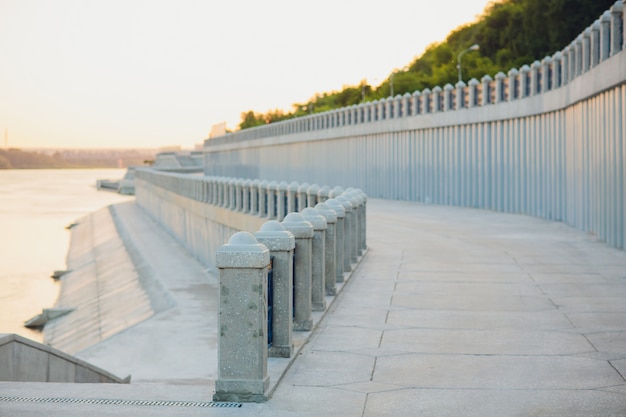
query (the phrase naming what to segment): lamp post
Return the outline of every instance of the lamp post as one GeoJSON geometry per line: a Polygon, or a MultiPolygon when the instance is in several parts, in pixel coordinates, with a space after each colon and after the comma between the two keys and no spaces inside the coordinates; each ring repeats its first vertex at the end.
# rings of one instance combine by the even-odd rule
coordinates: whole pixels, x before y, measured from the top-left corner
{"type": "Polygon", "coordinates": [[[458,81],[461,82],[462,80],[462,72],[461,59],[464,54],[468,52],[473,51],[479,50],[480,46],[477,44],[473,44],[473,45],[459,53],[457,57],[457,59],[458,81]]]}

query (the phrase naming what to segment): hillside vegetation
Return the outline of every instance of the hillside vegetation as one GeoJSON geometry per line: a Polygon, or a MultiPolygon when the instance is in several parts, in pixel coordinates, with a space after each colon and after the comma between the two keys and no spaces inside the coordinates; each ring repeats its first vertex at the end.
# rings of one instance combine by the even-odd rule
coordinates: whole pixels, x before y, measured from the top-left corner
{"type": "MultiPolygon", "coordinates": [[[[458,53],[475,44],[479,44],[481,49],[463,56],[463,77],[466,81],[472,78],[480,79],[487,74],[493,76],[500,71],[505,72],[551,55],[565,47],[606,10],[613,4],[615,0],[504,0],[490,3],[476,22],[459,27],[451,32],[444,41],[430,45],[422,55],[393,75],[393,95],[402,94],[457,82],[456,60],[458,53]]],[[[389,96],[391,91],[390,78],[377,86],[372,86],[363,81],[360,85],[346,86],[342,90],[317,94],[305,103],[293,103],[293,111],[272,110],[265,113],[258,113],[252,110],[242,113],[239,128],[242,129],[348,106],[389,96]]]]}

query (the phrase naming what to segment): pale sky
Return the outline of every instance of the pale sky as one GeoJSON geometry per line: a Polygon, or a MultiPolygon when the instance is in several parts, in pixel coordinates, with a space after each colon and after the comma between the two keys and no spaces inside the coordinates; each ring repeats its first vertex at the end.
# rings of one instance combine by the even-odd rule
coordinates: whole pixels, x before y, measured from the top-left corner
{"type": "Polygon", "coordinates": [[[422,53],[429,44],[444,40],[450,31],[462,24],[473,22],[483,11],[489,0],[318,0],[311,2],[270,0],[0,0],[0,147],[4,147],[5,128],[10,147],[129,148],[149,148],[178,145],[188,149],[206,139],[213,124],[226,122],[229,129],[236,129],[243,111],[291,110],[292,103],[308,101],[315,93],[341,89],[345,85],[357,85],[363,78],[376,87],[395,69],[403,67],[422,53]]]}

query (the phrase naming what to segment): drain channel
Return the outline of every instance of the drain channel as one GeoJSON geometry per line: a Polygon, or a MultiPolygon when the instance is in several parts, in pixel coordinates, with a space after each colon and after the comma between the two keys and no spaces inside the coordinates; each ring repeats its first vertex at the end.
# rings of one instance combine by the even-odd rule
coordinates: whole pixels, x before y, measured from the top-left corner
{"type": "Polygon", "coordinates": [[[50,403],[88,404],[105,405],[118,405],[141,406],[154,406],[177,407],[223,408],[238,408],[242,407],[242,403],[224,402],[204,402],[182,401],[162,401],[140,400],[127,400],[105,399],[75,398],[44,398],[22,397],[0,397],[0,401],[15,402],[50,403]]]}

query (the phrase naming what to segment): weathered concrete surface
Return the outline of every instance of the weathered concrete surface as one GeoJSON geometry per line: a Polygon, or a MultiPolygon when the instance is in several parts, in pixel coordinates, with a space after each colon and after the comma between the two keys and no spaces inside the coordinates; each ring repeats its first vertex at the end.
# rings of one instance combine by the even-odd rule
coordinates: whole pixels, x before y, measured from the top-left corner
{"type": "Polygon", "coordinates": [[[15,334],[0,334],[0,381],[49,382],[82,383],[128,383],[129,379],[121,378],[51,347],[15,334]]]}
{"type": "MultiPolygon", "coordinates": [[[[168,301],[157,314],[114,335],[99,343],[78,352],[78,357],[117,374],[131,374],[134,382],[167,380],[185,382],[214,381],[217,375],[217,355],[207,353],[207,346],[217,346],[217,278],[210,274],[161,228],[148,217],[136,204],[130,202],[114,206],[116,221],[123,232],[125,241],[130,243],[128,252],[133,255],[134,264],[141,271],[142,283],[137,276],[136,284],[156,298],[168,301]]],[[[132,303],[118,303],[118,308],[128,308],[132,303]]]]}
{"type": "MultiPolygon", "coordinates": [[[[245,404],[239,409],[219,409],[40,403],[0,401],[0,415],[18,416],[116,416],[121,414],[158,416],[233,415],[250,417],[285,416],[530,416],[626,416],[626,302],[626,254],[562,224],[527,217],[476,210],[369,199],[368,204],[368,254],[341,292],[266,404],[245,404]]],[[[103,388],[93,385],[0,383],[1,395],[24,397],[69,397],[209,401],[213,392],[209,382],[196,385],[134,384],[103,388]]],[[[270,374],[276,359],[270,358],[270,374]]],[[[139,336],[135,343],[148,343],[139,336]]],[[[180,342],[181,353],[187,343],[180,342]]]]}

